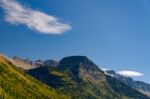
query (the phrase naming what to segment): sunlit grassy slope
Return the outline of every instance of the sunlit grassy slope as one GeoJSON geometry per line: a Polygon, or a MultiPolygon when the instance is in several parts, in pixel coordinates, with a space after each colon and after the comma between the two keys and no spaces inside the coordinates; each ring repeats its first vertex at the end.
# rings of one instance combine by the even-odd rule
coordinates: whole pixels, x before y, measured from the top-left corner
{"type": "Polygon", "coordinates": [[[0,99],[68,99],[69,97],[65,95],[64,95],[52,88],[51,88],[44,84],[40,82],[28,75],[22,71],[16,68],[14,64],[13,64],[5,57],[1,55],[0,56],[0,99]]]}

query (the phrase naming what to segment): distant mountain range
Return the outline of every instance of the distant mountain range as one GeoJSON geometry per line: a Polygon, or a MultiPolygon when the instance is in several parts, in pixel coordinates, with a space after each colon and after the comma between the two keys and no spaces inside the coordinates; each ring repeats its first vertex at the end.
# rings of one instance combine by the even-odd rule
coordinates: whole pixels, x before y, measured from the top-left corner
{"type": "Polygon", "coordinates": [[[41,59],[33,61],[29,59],[23,59],[17,56],[15,56],[10,60],[16,65],[18,65],[16,66],[24,70],[28,70],[39,67],[44,66],[57,66],[58,64],[59,63],[55,60],[50,59],[46,60],[39,60],[41,59]]]}
{"type": "Polygon", "coordinates": [[[144,82],[140,81],[136,81],[131,78],[132,77],[127,77],[117,74],[115,71],[111,70],[106,70],[104,71],[106,75],[110,75],[110,76],[115,78],[123,82],[129,86],[137,90],[146,95],[150,97],[150,84],[148,84],[144,82]]]}
{"type": "Polygon", "coordinates": [[[140,90],[131,86],[123,80],[121,80],[117,77],[112,76],[112,75],[117,75],[114,71],[114,74],[110,71],[103,71],[95,64],[85,56],[74,56],[66,57],[62,59],[58,62],[53,60],[45,60],[47,61],[42,60],[32,61],[28,59],[22,59],[18,57],[15,57],[11,59],[1,55],[0,58],[0,98],[17,99],[23,99],[21,98],[30,99],[82,99],[150,99],[147,95],[140,90]]]}

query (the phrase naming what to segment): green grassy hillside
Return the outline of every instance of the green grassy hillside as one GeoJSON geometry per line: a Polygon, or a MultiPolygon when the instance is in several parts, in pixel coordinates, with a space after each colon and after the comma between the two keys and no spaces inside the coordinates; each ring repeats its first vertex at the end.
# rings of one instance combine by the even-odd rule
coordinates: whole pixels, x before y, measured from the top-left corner
{"type": "Polygon", "coordinates": [[[15,65],[13,64],[7,59],[3,56],[1,54],[0,59],[0,99],[69,99],[69,97],[64,95],[52,88],[51,88],[44,84],[38,81],[22,71],[17,69],[15,65]]]}

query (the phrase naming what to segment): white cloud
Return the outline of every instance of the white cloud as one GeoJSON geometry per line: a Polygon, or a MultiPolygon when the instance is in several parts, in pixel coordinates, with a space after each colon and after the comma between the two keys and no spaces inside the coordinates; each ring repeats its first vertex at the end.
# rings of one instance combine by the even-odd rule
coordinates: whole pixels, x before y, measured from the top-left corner
{"type": "Polygon", "coordinates": [[[145,75],[139,72],[134,71],[130,71],[124,70],[125,71],[121,71],[117,72],[118,74],[129,77],[137,77],[145,75]]]}
{"type": "Polygon", "coordinates": [[[40,11],[34,10],[29,7],[24,6],[20,4],[20,3],[15,0],[0,0],[0,5],[4,10],[5,16],[5,20],[10,23],[13,24],[17,25],[22,24],[27,26],[28,28],[36,30],[41,33],[50,34],[60,34],[66,31],[71,29],[71,26],[68,24],[63,23],[59,21],[59,19],[53,16],[47,14],[40,11]]]}

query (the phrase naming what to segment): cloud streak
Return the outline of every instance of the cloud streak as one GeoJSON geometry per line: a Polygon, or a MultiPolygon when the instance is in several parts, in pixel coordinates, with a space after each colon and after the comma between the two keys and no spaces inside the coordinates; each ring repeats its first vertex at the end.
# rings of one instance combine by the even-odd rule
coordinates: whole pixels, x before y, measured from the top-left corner
{"type": "Polygon", "coordinates": [[[0,0],[0,5],[4,10],[5,16],[5,20],[10,23],[16,25],[21,25],[19,24],[26,25],[28,28],[33,29],[41,33],[48,34],[61,34],[71,29],[71,26],[68,24],[60,22],[58,18],[55,17],[47,14],[40,11],[35,10],[29,7],[24,6],[15,0],[0,0]]]}
{"type": "Polygon", "coordinates": [[[134,71],[130,71],[124,70],[125,71],[121,71],[117,72],[118,74],[129,77],[137,77],[145,75],[139,72],[134,71]]]}

